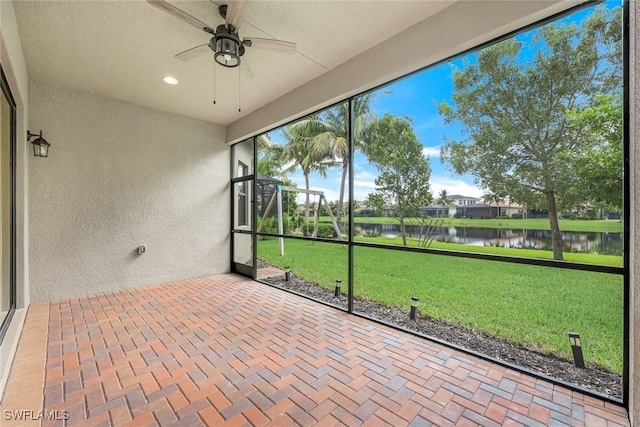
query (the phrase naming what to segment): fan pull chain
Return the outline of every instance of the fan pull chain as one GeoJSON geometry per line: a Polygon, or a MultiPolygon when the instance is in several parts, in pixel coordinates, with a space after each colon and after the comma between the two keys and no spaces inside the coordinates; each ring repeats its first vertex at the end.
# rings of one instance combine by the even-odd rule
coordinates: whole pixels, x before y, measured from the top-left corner
{"type": "Polygon", "coordinates": [[[238,70],[238,112],[241,112],[241,82],[240,67],[236,67],[238,70]]]}
{"type": "Polygon", "coordinates": [[[216,81],[215,77],[216,73],[215,74],[216,65],[214,60],[213,69],[213,102],[214,106],[216,103],[216,81]]]}

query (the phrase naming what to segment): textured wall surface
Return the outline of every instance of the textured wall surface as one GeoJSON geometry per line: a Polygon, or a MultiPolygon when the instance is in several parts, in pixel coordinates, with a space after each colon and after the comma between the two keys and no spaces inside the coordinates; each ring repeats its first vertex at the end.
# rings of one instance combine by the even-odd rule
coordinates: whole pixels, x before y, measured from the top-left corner
{"type": "Polygon", "coordinates": [[[29,263],[32,303],[224,272],[229,269],[229,147],[224,144],[225,128],[212,124],[33,80],[29,84],[30,117],[29,124],[31,132],[44,131],[43,135],[51,144],[49,158],[29,158],[29,213],[30,235],[29,263]],[[147,252],[140,256],[136,250],[139,244],[147,244],[147,252]]]}

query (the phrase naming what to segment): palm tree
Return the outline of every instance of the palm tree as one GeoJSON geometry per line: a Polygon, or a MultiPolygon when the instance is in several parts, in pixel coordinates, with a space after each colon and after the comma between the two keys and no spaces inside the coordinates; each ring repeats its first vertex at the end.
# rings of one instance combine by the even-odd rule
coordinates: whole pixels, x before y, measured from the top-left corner
{"type": "MultiPolygon", "coordinates": [[[[328,166],[342,166],[342,172],[337,211],[337,223],[341,224],[341,219],[344,214],[344,195],[350,160],[349,143],[349,103],[346,102],[323,112],[312,115],[291,125],[291,129],[311,136],[311,149],[316,157],[321,159],[328,166]]],[[[353,109],[351,131],[354,143],[354,151],[361,148],[363,144],[363,139],[367,129],[375,119],[375,115],[372,110],[373,92],[354,98],[352,103],[353,109]]]]}
{"type": "Polygon", "coordinates": [[[283,146],[271,140],[268,134],[262,134],[257,137],[257,142],[256,146],[257,152],[257,164],[256,169],[258,173],[270,177],[274,177],[285,178],[285,174],[283,170],[285,164],[283,161],[283,146]]]}
{"type": "Polygon", "coordinates": [[[454,202],[455,201],[451,198],[446,189],[442,189],[440,192],[436,201],[437,204],[442,205],[443,209],[443,216],[444,214],[444,208],[447,206],[451,206],[454,202]]]}
{"type": "MultiPolygon", "coordinates": [[[[303,173],[305,181],[305,189],[309,191],[309,174],[314,171],[318,172],[321,176],[326,177],[326,173],[328,165],[322,161],[327,157],[312,148],[312,138],[310,135],[309,130],[301,127],[294,126],[294,124],[284,130],[283,134],[287,142],[282,149],[282,160],[283,164],[292,164],[282,172],[290,172],[300,167],[303,173]]],[[[309,219],[309,211],[310,203],[309,193],[306,193],[305,202],[305,223],[308,227],[309,219]]]]}
{"type": "Polygon", "coordinates": [[[491,203],[495,203],[497,212],[496,213],[496,217],[500,216],[500,210],[499,203],[504,201],[506,199],[505,198],[504,194],[499,192],[489,191],[482,196],[485,201],[488,201],[491,205],[491,203]]]}
{"type": "Polygon", "coordinates": [[[283,146],[277,144],[259,152],[258,157],[257,172],[265,176],[284,178],[283,146]]]}

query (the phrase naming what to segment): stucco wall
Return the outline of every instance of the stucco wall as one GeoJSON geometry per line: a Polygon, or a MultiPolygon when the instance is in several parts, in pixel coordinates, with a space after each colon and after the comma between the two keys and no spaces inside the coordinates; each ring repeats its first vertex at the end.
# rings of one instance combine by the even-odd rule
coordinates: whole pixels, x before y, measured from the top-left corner
{"type": "Polygon", "coordinates": [[[32,302],[52,300],[229,271],[229,147],[224,144],[225,129],[220,126],[50,84],[31,80],[29,84],[30,119],[29,128],[33,133],[43,129],[43,136],[52,144],[48,159],[29,157],[29,205],[30,242],[29,261],[32,302]],[[136,253],[139,244],[148,245],[144,256],[136,253]]]}

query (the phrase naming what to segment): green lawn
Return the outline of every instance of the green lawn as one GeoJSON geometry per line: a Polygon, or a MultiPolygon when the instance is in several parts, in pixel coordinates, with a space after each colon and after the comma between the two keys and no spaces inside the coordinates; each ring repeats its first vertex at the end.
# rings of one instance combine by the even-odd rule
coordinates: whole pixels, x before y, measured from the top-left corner
{"type": "MultiPolygon", "coordinates": [[[[437,221],[444,220],[444,226],[472,227],[485,228],[519,229],[542,230],[550,230],[549,219],[473,219],[451,218],[442,218],[437,221]]],[[[560,229],[564,231],[591,232],[622,232],[623,228],[623,222],[615,220],[565,220],[561,219],[559,222],[560,229]]],[[[398,219],[387,217],[354,217],[354,223],[389,224],[399,224],[398,219]]],[[[321,216],[320,221],[330,223],[331,219],[327,216],[321,216]]]]}
{"type": "MultiPolygon", "coordinates": [[[[410,296],[419,296],[421,313],[539,349],[572,358],[567,333],[572,330],[581,333],[586,362],[597,364],[613,372],[622,373],[623,299],[623,276],[607,274],[515,264],[373,248],[354,247],[354,278],[355,294],[379,302],[408,309],[410,296]]],[[[278,239],[259,241],[258,252],[260,258],[279,266],[289,265],[294,273],[333,290],[336,278],[343,279],[346,285],[347,251],[344,245],[289,239],[285,240],[285,257],[278,256],[278,239]]]]}

